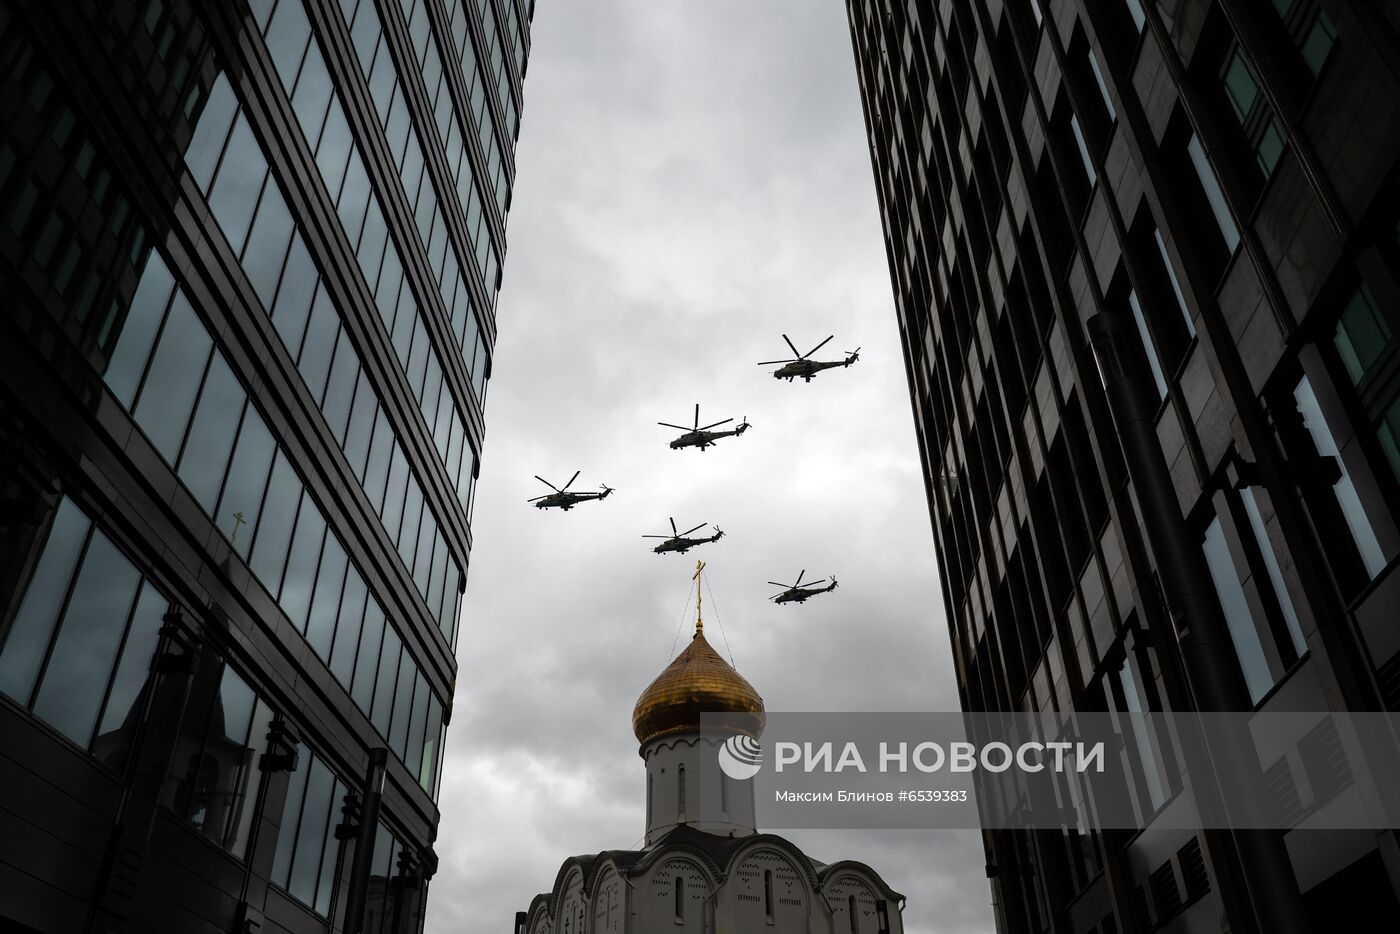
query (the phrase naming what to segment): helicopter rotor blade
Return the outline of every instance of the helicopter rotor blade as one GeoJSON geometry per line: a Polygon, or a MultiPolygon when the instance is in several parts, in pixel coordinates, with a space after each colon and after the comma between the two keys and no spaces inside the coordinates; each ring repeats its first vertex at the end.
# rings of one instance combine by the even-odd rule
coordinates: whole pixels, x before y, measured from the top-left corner
{"type": "Polygon", "coordinates": [[[790,359],[759,362],[757,365],[763,366],[765,365],[784,364],[794,362],[799,362],[799,358],[790,358],[790,359]]]}
{"type": "Polygon", "coordinates": [[[783,584],[777,582],[769,581],[768,583],[774,586],[782,588],[785,590],[790,589],[789,585],[783,584]]]}
{"type": "Polygon", "coordinates": [[[561,492],[558,488],[548,481],[544,480],[541,476],[535,475],[535,479],[539,480],[557,492],[561,492]]]}
{"type": "Polygon", "coordinates": [[[669,427],[686,432],[690,432],[694,429],[669,423],[658,422],[657,424],[665,427],[669,427]]]}
{"type": "Polygon", "coordinates": [[[702,428],[697,427],[697,431],[710,429],[733,421],[732,416],[731,418],[705,426],[702,428]]]}
{"type": "Polygon", "coordinates": [[[548,498],[551,494],[547,494],[545,495],[527,499],[527,502],[533,502],[544,499],[548,498]]]}
{"type": "Polygon", "coordinates": [[[673,536],[678,534],[676,525],[673,517],[668,517],[673,531],[673,536]]]}
{"type": "Polygon", "coordinates": [[[575,473],[565,485],[565,486],[560,492],[566,491],[570,487],[581,471],[577,469],[575,473]]]}
{"type": "Polygon", "coordinates": [[[697,403],[695,407],[695,411],[694,426],[692,430],[698,430],[698,421],[699,403],[697,403]]]}
{"type": "Polygon", "coordinates": [[[700,524],[684,533],[678,533],[677,537],[687,536],[701,528],[704,527],[705,523],[700,524]]]}
{"type": "Polygon", "coordinates": [[[821,579],[816,581],[810,581],[803,585],[803,589],[813,588],[825,582],[826,579],[821,579]]]}
{"type": "Polygon", "coordinates": [[[809,357],[814,354],[833,338],[834,334],[829,336],[810,351],[805,356],[809,357]]]}
{"type": "Polygon", "coordinates": [[[796,583],[792,586],[797,587],[801,586],[802,579],[805,574],[805,568],[800,573],[796,583]]]}
{"type": "Polygon", "coordinates": [[[791,349],[796,358],[801,359],[801,355],[786,334],[782,335],[787,344],[791,349]]]}
{"type": "Polygon", "coordinates": [[[644,535],[640,537],[647,538],[653,538],[670,539],[675,536],[657,535],[644,535]]]}

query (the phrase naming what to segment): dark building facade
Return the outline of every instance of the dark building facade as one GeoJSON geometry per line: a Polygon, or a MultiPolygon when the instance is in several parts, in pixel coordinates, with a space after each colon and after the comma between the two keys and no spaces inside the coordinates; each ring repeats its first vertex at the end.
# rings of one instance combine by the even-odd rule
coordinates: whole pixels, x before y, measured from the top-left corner
{"type": "MultiPolygon", "coordinates": [[[[1400,165],[1400,3],[1356,0],[849,0],[849,15],[962,704],[969,710],[1079,711],[1242,710],[1400,710],[1400,165]]],[[[1136,785],[1141,833],[984,832],[993,907],[1001,932],[1394,930],[1400,854],[1394,832],[1296,830],[1258,835],[1164,830],[1162,816],[1187,805],[1171,741],[1146,749],[1136,785]]],[[[1304,755],[1266,763],[1259,793],[1289,799],[1300,821],[1353,780],[1355,766],[1326,732],[1308,738],[1304,755]]]]}
{"type": "Polygon", "coordinates": [[[434,869],[443,745],[452,708],[461,605],[472,549],[471,519],[533,0],[3,0],[0,4],[0,567],[0,929],[48,932],[418,932],[434,869]]]}

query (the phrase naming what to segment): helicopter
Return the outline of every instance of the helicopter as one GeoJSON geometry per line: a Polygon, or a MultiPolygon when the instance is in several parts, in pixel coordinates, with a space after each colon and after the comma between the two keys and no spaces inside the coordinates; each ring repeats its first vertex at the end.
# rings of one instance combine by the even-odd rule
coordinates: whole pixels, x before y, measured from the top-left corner
{"type": "Polygon", "coordinates": [[[699,412],[699,403],[695,408],[695,420],[692,428],[667,423],[657,422],[661,426],[675,428],[686,433],[670,442],[669,447],[676,450],[691,446],[698,447],[702,452],[722,437],[742,435],[750,426],[745,417],[733,430],[723,431],[708,430],[733,421],[732,417],[703,427],[698,426],[699,412]]]}
{"type": "Polygon", "coordinates": [[[665,540],[652,549],[654,553],[661,554],[668,552],[685,553],[692,547],[702,544],[716,542],[726,534],[715,525],[715,535],[708,537],[690,538],[686,537],[706,524],[698,525],[684,533],[679,533],[673,518],[670,519],[673,532],[673,536],[657,535],[644,535],[643,538],[661,538],[665,540]]]}
{"type": "Polygon", "coordinates": [[[833,338],[833,334],[805,354],[799,354],[787,335],[783,333],[782,337],[795,355],[793,359],[759,362],[759,366],[778,364],[785,364],[771,374],[777,379],[785,379],[790,382],[799,375],[807,383],[822,370],[838,367],[848,367],[859,359],[859,347],[854,351],[847,352],[847,357],[842,361],[815,361],[808,358],[833,338]]]}
{"type": "Polygon", "coordinates": [[[563,488],[557,487],[535,474],[536,478],[556,492],[529,499],[527,502],[533,503],[537,509],[558,508],[567,511],[580,502],[606,499],[614,490],[603,483],[600,492],[570,492],[569,488],[581,471],[577,471],[563,488]]]}
{"type": "Polygon", "coordinates": [[[774,586],[784,588],[782,592],[769,598],[779,604],[794,602],[801,603],[818,594],[830,592],[837,588],[838,584],[834,574],[830,578],[831,583],[825,587],[818,587],[825,579],[802,584],[802,578],[805,574],[805,568],[799,575],[796,583],[790,585],[769,581],[774,586]]]}

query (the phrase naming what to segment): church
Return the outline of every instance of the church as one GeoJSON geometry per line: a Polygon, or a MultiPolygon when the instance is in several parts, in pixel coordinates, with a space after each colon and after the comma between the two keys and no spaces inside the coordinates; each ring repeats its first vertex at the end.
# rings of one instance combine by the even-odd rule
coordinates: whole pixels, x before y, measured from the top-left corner
{"type": "Polygon", "coordinates": [[[698,611],[695,631],[688,645],[638,697],[631,720],[645,766],[646,832],[641,850],[610,850],[567,858],[559,869],[552,890],[535,896],[527,912],[516,913],[515,934],[902,934],[903,897],[892,890],[872,868],[854,860],[818,863],[785,838],[756,830],[753,782],[731,779],[719,766],[719,738],[701,732],[701,713],[723,713],[736,731],[756,739],[765,726],[762,696],[707,643],[698,611]]]}

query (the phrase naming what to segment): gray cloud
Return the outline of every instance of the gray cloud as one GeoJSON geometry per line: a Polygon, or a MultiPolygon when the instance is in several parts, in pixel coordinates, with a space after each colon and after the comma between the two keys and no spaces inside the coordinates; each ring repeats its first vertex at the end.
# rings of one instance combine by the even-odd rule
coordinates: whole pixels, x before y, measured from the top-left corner
{"type": "MultiPolygon", "coordinates": [[[[706,627],[775,710],[951,709],[956,700],[925,499],[843,6],[790,0],[659,3],[565,0],[540,3],[535,19],[483,462],[474,519],[475,550],[464,607],[457,692],[445,766],[439,856],[427,922],[431,934],[502,931],[571,854],[638,845],[643,829],[643,772],[629,724],[634,699],[672,657],[695,556],[712,563],[706,627]],[[833,352],[863,346],[861,363],[805,384],[776,383],[754,361],[785,356],[784,331],[804,350],[834,331],[833,352]],[[704,453],[669,451],[659,420],[687,423],[697,400],[707,421],[748,415],[754,430],[704,453]],[[680,523],[717,522],[729,536],[688,556],[653,555],[640,535],[664,530],[671,515],[680,523]],[[524,500],[543,491],[533,473],[561,483],[581,467],[580,488],[613,485],[616,496],[563,513],[535,511],[524,500]],[[791,579],[803,568],[816,577],[836,572],[842,588],[803,607],[775,607],[767,580],[791,579]]],[[[976,833],[791,833],[817,860],[866,860],[911,899],[905,921],[914,933],[978,934],[993,930],[976,833]]]]}

